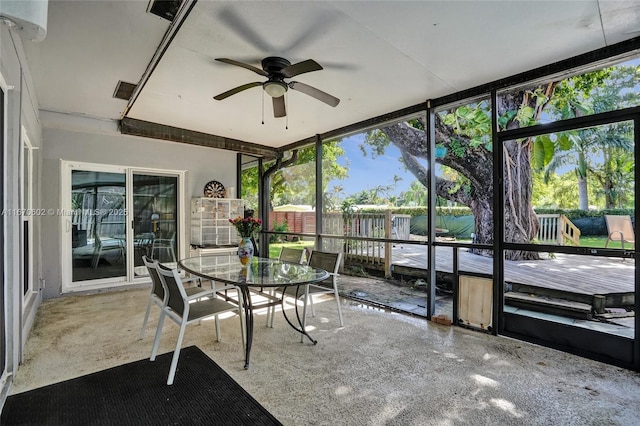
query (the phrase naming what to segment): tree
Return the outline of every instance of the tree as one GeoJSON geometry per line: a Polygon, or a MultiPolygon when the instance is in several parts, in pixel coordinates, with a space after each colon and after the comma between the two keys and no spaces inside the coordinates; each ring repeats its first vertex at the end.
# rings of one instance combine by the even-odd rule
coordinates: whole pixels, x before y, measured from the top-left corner
{"type": "Polygon", "coordinates": [[[405,205],[416,206],[427,206],[427,192],[425,186],[418,181],[413,181],[410,185],[408,189],[402,194],[402,198],[405,205]]]}
{"type": "MultiPolygon", "coordinates": [[[[264,165],[266,174],[270,181],[270,206],[288,204],[308,204],[315,207],[315,146],[307,146],[293,151],[291,156],[285,159],[269,162],[264,165]]],[[[345,179],[348,174],[348,166],[341,166],[336,160],[345,153],[338,140],[323,144],[323,160],[322,164],[323,178],[323,194],[327,193],[328,182],[333,179],[345,179]]],[[[242,172],[243,194],[243,199],[250,201],[254,200],[257,207],[258,173],[257,168],[251,168],[242,172]]]]}
{"type": "MultiPolygon", "coordinates": [[[[441,175],[436,178],[435,187],[438,196],[466,205],[472,210],[475,218],[475,231],[478,243],[493,244],[493,171],[489,104],[484,100],[435,114],[435,141],[437,153],[443,151],[436,158],[436,162],[457,172],[460,177],[454,180],[441,175]]],[[[626,106],[621,97],[605,96],[608,85],[617,86],[610,80],[611,70],[605,69],[577,76],[563,82],[550,82],[500,95],[496,106],[499,129],[511,129],[538,123],[547,109],[564,119],[594,112],[601,112],[602,108],[589,110],[583,105],[590,96],[601,94],[597,98],[603,105],[608,102],[610,110],[626,106]]],[[[536,236],[539,224],[532,206],[532,164],[549,164],[560,150],[577,146],[568,136],[583,137],[587,134],[568,134],[556,142],[548,138],[541,138],[507,141],[502,146],[504,161],[504,229],[506,242],[529,243],[536,236]]],[[[375,154],[381,155],[388,144],[392,143],[401,151],[402,161],[410,172],[425,186],[427,181],[427,167],[420,164],[419,159],[428,159],[424,120],[419,118],[370,132],[367,142],[375,154]]],[[[618,78],[617,91],[627,97],[629,105],[637,105],[637,95],[631,95],[635,90],[620,91],[620,81],[636,89],[638,84],[638,66],[618,78]]],[[[505,257],[514,260],[539,258],[535,252],[506,252],[505,257]]],[[[586,199],[586,179],[587,163],[585,157],[582,164],[578,163],[586,199]]]]}
{"type": "MultiPolygon", "coordinates": [[[[436,178],[436,194],[441,197],[468,206],[474,215],[477,243],[493,244],[493,167],[490,131],[491,123],[488,103],[484,101],[448,110],[435,115],[435,143],[444,153],[435,160],[440,164],[456,171],[463,179],[454,181],[441,176],[436,178]]],[[[530,160],[532,140],[524,140],[506,141],[502,149],[505,160],[505,239],[510,242],[530,242],[537,234],[538,222],[532,207],[532,182],[530,160]]],[[[391,143],[401,151],[403,164],[426,187],[428,172],[418,159],[428,159],[424,120],[419,118],[409,122],[400,122],[371,133],[368,141],[377,153],[383,152],[386,144],[391,143]]],[[[529,90],[522,90],[500,96],[497,111],[502,129],[510,129],[536,121],[547,104],[555,86],[555,82],[529,90]]],[[[511,252],[506,254],[506,259],[538,259],[537,253],[527,252],[511,252]]]]}
{"type": "MultiPolygon", "coordinates": [[[[549,134],[536,138],[537,155],[534,162],[537,168],[544,168],[547,177],[561,167],[573,166],[578,180],[578,188],[579,208],[585,210],[589,208],[588,174],[595,173],[602,156],[606,158],[598,177],[604,193],[613,196],[616,190],[612,180],[614,163],[618,161],[618,157],[621,153],[627,155],[633,153],[632,134],[632,126],[622,123],[561,133],[552,138],[549,134]]],[[[634,66],[608,67],[607,68],[578,76],[571,77],[560,82],[555,91],[548,113],[554,119],[566,119],[600,113],[638,104],[639,96],[635,89],[639,82],[640,67],[634,66]]],[[[606,204],[607,208],[613,208],[615,202],[609,197],[606,204]]]]}

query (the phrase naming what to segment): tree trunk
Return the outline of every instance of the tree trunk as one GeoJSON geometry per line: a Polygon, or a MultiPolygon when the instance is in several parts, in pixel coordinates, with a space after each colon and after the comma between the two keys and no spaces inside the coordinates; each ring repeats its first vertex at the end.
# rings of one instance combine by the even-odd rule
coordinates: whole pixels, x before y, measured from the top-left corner
{"type": "MultiPolygon", "coordinates": [[[[448,147],[447,154],[436,161],[441,164],[452,168],[469,180],[469,187],[463,187],[455,182],[440,178],[436,180],[436,191],[438,196],[466,205],[471,209],[475,219],[476,242],[480,244],[493,244],[494,237],[493,232],[494,213],[493,208],[493,164],[491,151],[482,145],[473,144],[471,140],[443,123],[439,116],[435,114],[436,144],[448,147]],[[457,149],[451,149],[454,142],[457,149]],[[464,150],[464,154],[460,155],[460,150],[464,150]]],[[[530,243],[537,235],[539,223],[532,206],[532,173],[530,161],[531,140],[525,141],[508,141],[503,145],[505,163],[504,174],[505,188],[504,201],[504,233],[506,242],[515,243],[530,243]]],[[[425,132],[402,122],[380,129],[402,153],[404,164],[421,183],[426,186],[427,169],[418,162],[417,158],[428,158],[425,132]]],[[[535,109],[538,116],[544,107],[536,104],[536,100],[523,92],[500,96],[497,107],[499,116],[505,115],[508,111],[516,111],[524,103],[535,109]]],[[[538,252],[510,251],[505,254],[507,260],[520,260],[539,259],[538,252]]],[[[506,128],[516,128],[519,124],[512,120],[506,128]]],[[[545,91],[550,95],[554,86],[549,84],[545,91]]],[[[484,255],[493,255],[488,250],[484,255]]]]}
{"type": "Polygon", "coordinates": [[[578,187],[579,205],[579,209],[584,210],[588,210],[589,206],[588,193],[588,189],[587,178],[582,176],[578,176],[578,187]]]}
{"type": "Polygon", "coordinates": [[[579,205],[580,210],[588,210],[588,206],[589,202],[588,197],[588,190],[587,175],[588,169],[584,152],[580,150],[578,161],[578,166],[576,170],[578,175],[578,183],[579,205]]]}
{"type": "MultiPolygon", "coordinates": [[[[508,141],[503,145],[504,161],[504,180],[505,184],[504,207],[504,241],[510,243],[529,243],[536,237],[539,227],[539,222],[532,206],[532,181],[530,161],[530,141],[508,141]]],[[[538,252],[508,251],[504,253],[506,260],[532,260],[539,259],[538,252]]]]}

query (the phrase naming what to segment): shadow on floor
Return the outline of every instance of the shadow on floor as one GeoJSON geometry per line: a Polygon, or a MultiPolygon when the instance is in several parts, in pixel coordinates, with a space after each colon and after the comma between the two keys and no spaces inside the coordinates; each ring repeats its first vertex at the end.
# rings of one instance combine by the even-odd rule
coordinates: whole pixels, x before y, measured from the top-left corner
{"type": "MultiPolygon", "coordinates": [[[[428,300],[426,283],[422,285],[413,285],[403,282],[372,277],[363,277],[344,275],[339,278],[338,283],[340,294],[344,297],[386,308],[396,311],[426,318],[428,300]]],[[[452,307],[452,295],[438,292],[436,296],[436,308],[434,314],[445,314],[451,318],[453,314],[452,307]]]]}

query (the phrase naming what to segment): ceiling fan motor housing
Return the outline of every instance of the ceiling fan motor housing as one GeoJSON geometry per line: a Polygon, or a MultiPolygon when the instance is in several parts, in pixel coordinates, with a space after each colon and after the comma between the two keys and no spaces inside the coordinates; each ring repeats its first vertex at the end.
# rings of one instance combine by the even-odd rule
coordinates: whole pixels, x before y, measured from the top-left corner
{"type": "Polygon", "coordinates": [[[291,65],[290,61],[280,57],[265,57],[261,62],[263,70],[268,73],[270,78],[275,77],[281,80],[285,77],[281,73],[282,69],[291,65]]]}
{"type": "Polygon", "coordinates": [[[284,95],[288,88],[284,81],[285,76],[281,72],[282,69],[291,65],[290,61],[280,57],[266,57],[261,62],[263,70],[269,74],[269,80],[263,84],[264,90],[272,97],[277,98],[284,95]]]}

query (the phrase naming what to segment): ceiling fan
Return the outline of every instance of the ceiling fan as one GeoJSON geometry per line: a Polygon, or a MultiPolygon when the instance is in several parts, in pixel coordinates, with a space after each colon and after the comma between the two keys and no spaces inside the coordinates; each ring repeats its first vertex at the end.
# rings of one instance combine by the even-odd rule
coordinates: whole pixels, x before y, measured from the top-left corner
{"type": "Polygon", "coordinates": [[[339,105],[340,99],[316,88],[300,82],[294,81],[287,82],[284,80],[305,73],[322,70],[323,68],[315,61],[310,59],[292,65],[288,60],[280,57],[268,57],[261,60],[262,69],[256,67],[252,65],[231,59],[223,58],[218,58],[215,60],[225,63],[241,67],[247,69],[267,78],[267,81],[247,83],[222,93],[213,98],[217,100],[222,100],[228,97],[253,87],[262,86],[264,91],[272,98],[274,113],[274,117],[286,117],[286,110],[284,96],[288,89],[296,90],[321,101],[333,107],[339,105]]]}

